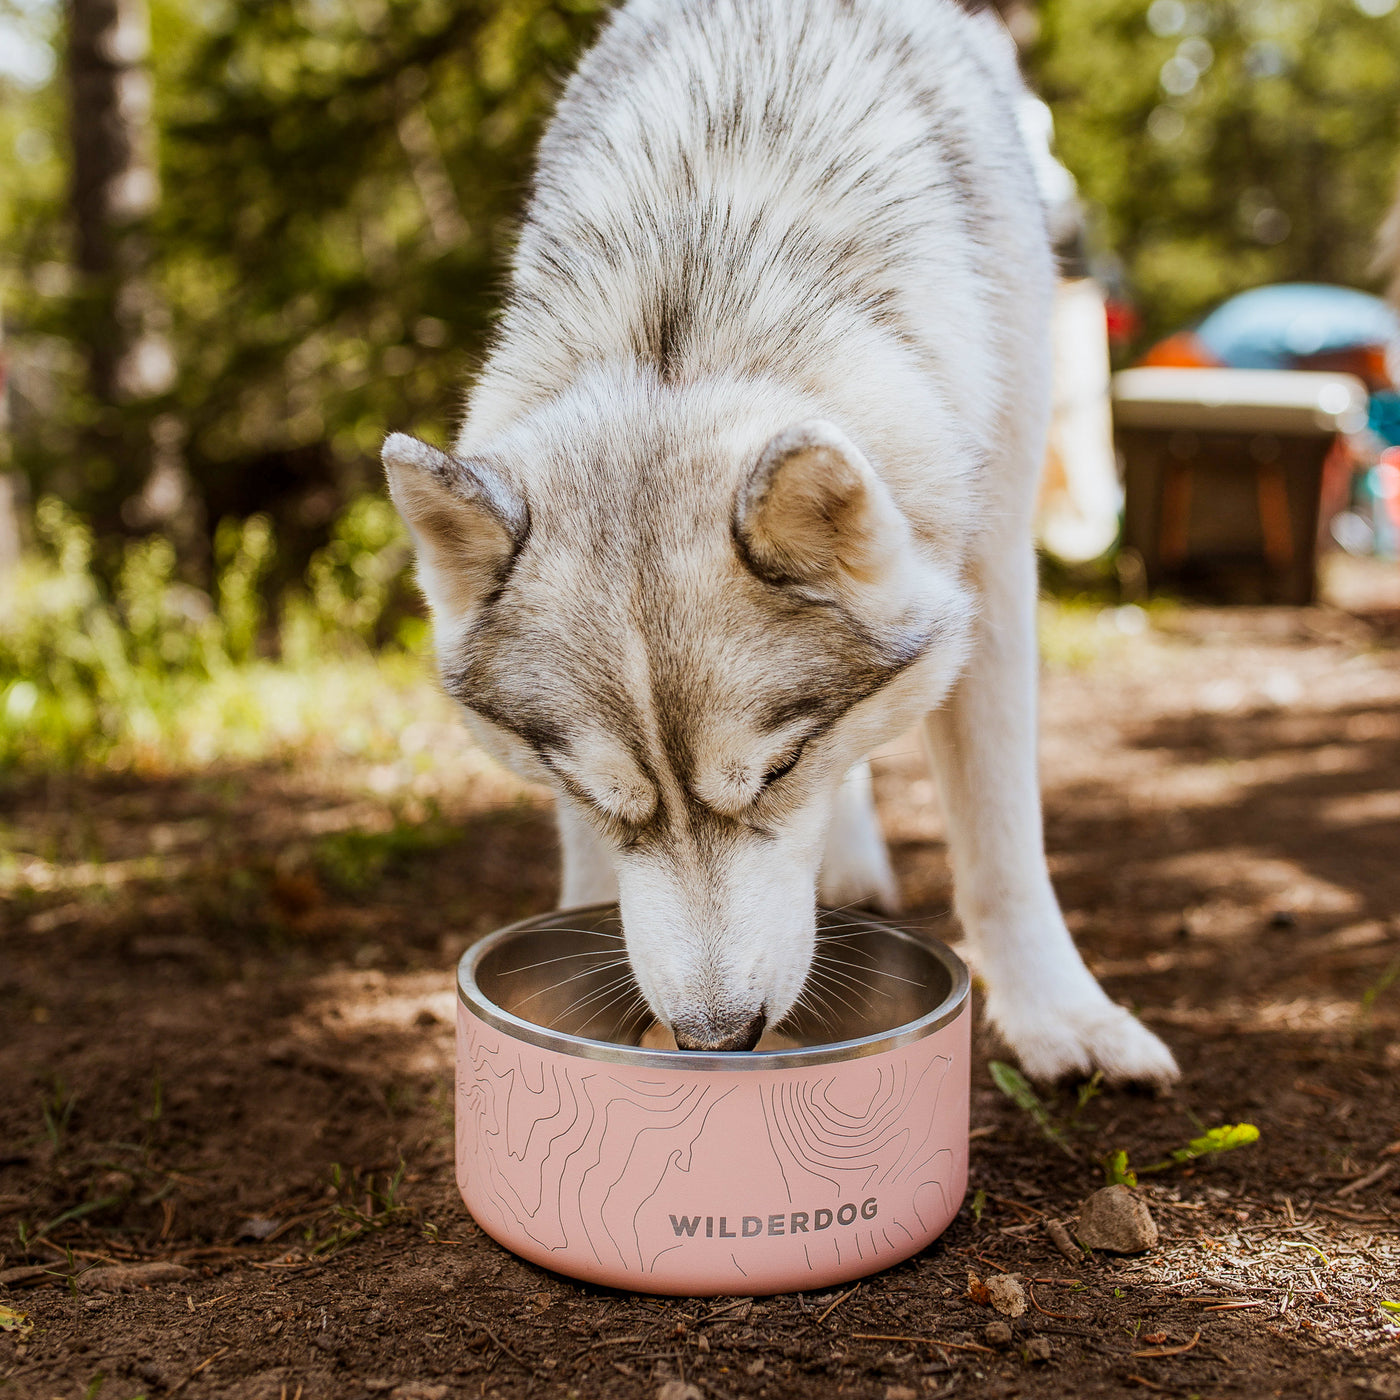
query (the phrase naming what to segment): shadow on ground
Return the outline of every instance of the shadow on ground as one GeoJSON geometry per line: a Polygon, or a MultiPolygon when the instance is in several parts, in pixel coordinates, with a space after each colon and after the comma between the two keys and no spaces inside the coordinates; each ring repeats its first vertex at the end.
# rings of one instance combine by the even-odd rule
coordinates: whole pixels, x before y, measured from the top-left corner
{"type": "MultiPolygon", "coordinates": [[[[1173,1098],[1106,1090],[1080,1107],[1071,1086],[1046,1095],[1075,1152],[1067,1157],[990,1084],[982,1035],[973,1098],[973,1201],[936,1246],[854,1290],[748,1301],[645,1299],[578,1285],[515,1260],[478,1231],[456,1198],[451,1157],[452,962],[472,938],[553,901],[556,857],[548,814],[536,800],[428,803],[305,782],[292,768],[242,768],[193,777],[12,784],[3,801],[0,1003],[0,1300],[33,1323],[0,1339],[0,1396],[239,1397],[645,1397],[675,1379],[709,1397],[1238,1395],[1393,1396],[1398,1332],[1378,1306],[1400,1276],[1400,1013],[1400,686],[1394,652],[1298,628],[1250,630],[1200,614],[1189,633],[1047,684],[1047,830],[1055,877],[1076,937],[1109,986],[1173,1042],[1185,1074],[1173,1098]],[[1071,1218],[1110,1150],[1150,1164],[1211,1125],[1243,1120],[1261,1128],[1255,1147],[1151,1177],[1148,1191],[1164,1240],[1138,1260],[1062,1257],[1044,1227],[1071,1218]],[[967,1281],[1003,1269],[1031,1282],[1032,1308],[998,1341],[967,1281]],[[163,1282],[85,1272],[155,1262],[171,1265],[163,1282]],[[1283,667],[1295,676],[1266,703],[1250,688],[1283,667]],[[1201,690],[1229,680],[1240,694],[1203,710],[1201,690]]],[[[877,779],[914,920],[955,937],[936,805],[912,756],[882,762],[877,779]]]]}

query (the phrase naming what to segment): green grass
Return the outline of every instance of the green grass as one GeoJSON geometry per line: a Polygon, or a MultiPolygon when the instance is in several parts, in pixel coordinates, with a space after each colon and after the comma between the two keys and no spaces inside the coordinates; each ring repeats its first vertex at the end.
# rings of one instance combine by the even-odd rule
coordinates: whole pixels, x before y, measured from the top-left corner
{"type": "Polygon", "coordinates": [[[382,744],[395,721],[406,717],[383,705],[385,693],[422,683],[426,625],[421,618],[401,615],[409,553],[404,533],[388,501],[367,496],[352,504],[336,523],[329,543],[313,556],[300,583],[270,604],[261,588],[277,546],[265,517],[222,522],[215,536],[215,579],[206,593],[180,580],[173,548],[160,536],[130,542],[110,580],[94,564],[94,542],[86,524],[53,498],[41,500],[35,514],[36,547],[7,581],[7,605],[0,613],[0,772],[195,770],[225,761],[261,760],[329,740],[341,751],[361,755],[382,744]]]}

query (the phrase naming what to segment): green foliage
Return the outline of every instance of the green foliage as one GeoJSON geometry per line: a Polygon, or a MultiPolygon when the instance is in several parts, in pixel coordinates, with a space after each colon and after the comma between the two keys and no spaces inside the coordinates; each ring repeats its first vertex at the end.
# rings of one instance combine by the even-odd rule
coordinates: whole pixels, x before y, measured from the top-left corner
{"type": "Polygon", "coordinates": [[[1023,1074],[1009,1063],[993,1060],[988,1063],[991,1076],[997,1088],[1019,1108],[1030,1116],[1044,1137],[1073,1160],[1078,1160],[1065,1134],[1023,1074]]]}
{"type": "Polygon", "coordinates": [[[159,535],[127,543],[110,588],[93,565],[94,541],[88,525],[54,497],[41,499],[35,517],[39,548],[18,567],[8,607],[0,613],[0,767],[92,766],[139,767],[209,759],[263,745],[265,728],[294,722],[285,676],[270,658],[280,657],[305,674],[350,651],[366,655],[369,642],[417,647],[424,633],[420,619],[405,618],[407,547],[390,505],[378,497],[352,503],[333,527],[331,542],[313,556],[304,581],[288,593],[272,621],[260,584],[277,551],[272,528],[265,515],[221,522],[216,533],[213,597],[177,578],[175,550],[159,535]]]}
{"type": "Polygon", "coordinates": [[[328,835],[317,844],[315,856],[318,867],[329,883],[346,894],[358,894],[373,885],[388,871],[402,866],[407,859],[418,854],[440,850],[460,839],[460,832],[444,819],[436,806],[430,804],[426,820],[412,820],[401,812],[396,814],[393,826],[382,832],[353,829],[328,835]]]}
{"type": "Polygon", "coordinates": [[[331,1193],[336,1199],[334,1210],[337,1223],[329,1232],[317,1239],[315,1228],[309,1230],[307,1240],[312,1256],[336,1252],[363,1236],[404,1220],[411,1213],[399,1195],[406,1172],[406,1164],[401,1158],[398,1168],[381,1187],[376,1187],[373,1173],[362,1181],[356,1171],[345,1172],[337,1162],[331,1168],[331,1193]]]}
{"type": "Polygon", "coordinates": [[[283,627],[283,653],[294,662],[308,658],[325,644],[328,632],[365,644],[380,645],[391,640],[415,649],[426,639],[420,619],[403,615],[408,603],[407,579],[411,558],[406,532],[392,504],[381,496],[365,494],[353,501],[334,523],[330,541],[312,555],[304,576],[304,590],[293,593],[286,602],[283,627]]]}
{"type": "Polygon", "coordinates": [[[1120,1149],[1109,1154],[1103,1161],[1105,1185],[1110,1186],[1119,1184],[1132,1188],[1138,1185],[1138,1176],[1129,1166],[1127,1151],[1120,1149]]]}
{"type": "Polygon", "coordinates": [[[1233,293],[1260,283],[1293,279],[1365,284],[1373,238],[1391,193],[1400,143],[1400,8],[1375,0],[1044,0],[1032,74],[1055,112],[1059,151],[1098,216],[1097,238],[1104,248],[1121,260],[1152,337],[1194,318],[1233,293]]]}
{"type": "MultiPolygon", "coordinates": [[[[180,379],[164,403],[140,411],[172,410],[186,427],[185,452],[211,518],[276,507],[279,527],[294,498],[329,485],[346,500],[377,477],[376,450],[387,425],[433,432],[454,407],[465,368],[481,354],[538,135],[560,80],[606,10],[605,0],[273,0],[191,6],[155,0],[152,56],[163,195],[151,238],[180,379]]],[[[28,130],[47,153],[20,181],[0,181],[0,280],[21,362],[44,365],[45,403],[29,399],[39,374],[18,374],[16,434],[37,495],[53,489],[84,511],[106,498],[114,465],[86,452],[81,426],[94,420],[70,346],[82,345],[82,298],[68,267],[62,80],[0,99],[0,143],[28,130]]],[[[55,5],[36,33],[60,47],[55,5]]]]}
{"type": "Polygon", "coordinates": [[[1137,1185],[1139,1175],[1154,1174],[1207,1157],[1231,1151],[1258,1141],[1261,1132],[1254,1124],[1224,1124],[1210,1129],[1184,1146],[1171,1152],[1167,1159],[1139,1168],[1135,1172],[1130,1168],[1127,1151],[1119,1149],[1106,1156],[1102,1162],[1106,1185],[1122,1184],[1131,1187],[1137,1185]]]}

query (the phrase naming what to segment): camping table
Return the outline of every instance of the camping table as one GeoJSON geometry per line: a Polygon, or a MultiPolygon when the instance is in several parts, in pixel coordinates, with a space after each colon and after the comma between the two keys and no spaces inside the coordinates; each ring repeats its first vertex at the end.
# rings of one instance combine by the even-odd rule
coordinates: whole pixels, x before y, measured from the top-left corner
{"type": "Polygon", "coordinates": [[[1344,374],[1291,371],[1146,367],[1119,372],[1113,384],[1115,435],[1125,474],[1124,545],[1140,553],[1149,587],[1168,586],[1185,594],[1239,602],[1310,603],[1315,598],[1319,518],[1324,466],[1340,435],[1360,430],[1366,423],[1367,394],[1362,381],[1344,374]]]}

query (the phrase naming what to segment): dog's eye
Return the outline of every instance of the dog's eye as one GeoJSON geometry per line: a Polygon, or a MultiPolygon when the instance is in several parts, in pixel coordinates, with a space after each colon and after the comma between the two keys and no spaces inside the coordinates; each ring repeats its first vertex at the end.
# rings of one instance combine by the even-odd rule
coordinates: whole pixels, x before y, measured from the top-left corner
{"type": "Polygon", "coordinates": [[[799,762],[805,748],[805,741],[793,751],[789,758],[769,769],[765,774],[760,790],[766,790],[776,783],[793,770],[799,762]]]}

